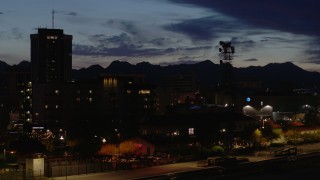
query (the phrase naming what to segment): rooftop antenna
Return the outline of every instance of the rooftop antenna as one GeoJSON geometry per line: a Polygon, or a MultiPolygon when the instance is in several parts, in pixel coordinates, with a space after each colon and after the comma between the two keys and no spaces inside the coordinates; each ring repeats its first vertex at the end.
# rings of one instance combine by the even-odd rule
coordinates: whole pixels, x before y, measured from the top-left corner
{"type": "Polygon", "coordinates": [[[54,9],[52,9],[52,29],[54,29],[54,13],[55,13],[54,9]]]}

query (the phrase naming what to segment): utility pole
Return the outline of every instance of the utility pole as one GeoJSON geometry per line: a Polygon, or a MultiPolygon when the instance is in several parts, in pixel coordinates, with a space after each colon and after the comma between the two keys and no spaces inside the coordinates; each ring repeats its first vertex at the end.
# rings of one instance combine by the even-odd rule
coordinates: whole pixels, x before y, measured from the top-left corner
{"type": "Polygon", "coordinates": [[[64,154],[65,158],[65,165],[66,169],[64,170],[66,170],[65,174],[66,172],[66,178],[65,176],[66,180],[67,180],[68,173],[67,168],[68,170],[67,163],[67,157],[68,155],[66,151],[65,152],[64,154]]]}

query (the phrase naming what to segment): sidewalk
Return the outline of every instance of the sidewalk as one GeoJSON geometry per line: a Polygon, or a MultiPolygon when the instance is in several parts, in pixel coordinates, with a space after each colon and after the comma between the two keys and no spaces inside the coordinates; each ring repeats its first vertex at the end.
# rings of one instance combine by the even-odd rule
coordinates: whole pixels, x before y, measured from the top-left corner
{"type": "MultiPolygon", "coordinates": [[[[260,161],[270,159],[275,157],[274,155],[274,151],[277,149],[272,149],[274,150],[267,150],[257,151],[253,154],[255,155],[245,155],[241,157],[245,157],[249,159],[249,161],[253,162],[256,161],[260,161]]],[[[289,146],[281,148],[278,148],[278,150],[290,147],[296,147],[298,151],[298,155],[299,154],[307,153],[320,152],[320,143],[311,143],[309,144],[305,144],[293,146],[289,146]]]]}

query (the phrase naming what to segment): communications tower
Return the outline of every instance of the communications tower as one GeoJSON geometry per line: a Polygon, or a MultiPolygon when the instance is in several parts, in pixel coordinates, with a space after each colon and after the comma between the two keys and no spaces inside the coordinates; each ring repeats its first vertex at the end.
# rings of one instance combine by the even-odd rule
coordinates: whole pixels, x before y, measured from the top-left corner
{"type": "Polygon", "coordinates": [[[222,87],[224,97],[221,103],[222,103],[226,106],[234,106],[235,93],[234,88],[233,67],[232,65],[233,55],[235,52],[235,48],[231,44],[231,42],[220,41],[219,43],[220,47],[219,46],[220,58],[220,64],[222,71],[222,78],[221,89],[222,87]]]}

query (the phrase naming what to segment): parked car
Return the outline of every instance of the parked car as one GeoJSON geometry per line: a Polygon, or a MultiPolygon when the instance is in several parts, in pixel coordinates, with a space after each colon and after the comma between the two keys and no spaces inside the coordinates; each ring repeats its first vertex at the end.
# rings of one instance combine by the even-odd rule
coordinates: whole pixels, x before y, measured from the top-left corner
{"type": "Polygon", "coordinates": [[[278,157],[281,156],[288,156],[297,155],[298,151],[297,153],[297,148],[295,147],[290,147],[292,148],[281,149],[283,150],[278,150],[274,152],[274,156],[278,157]]]}
{"type": "Polygon", "coordinates": [[[132,163],[139,163],[140,161],[141,160],[135,157],[133,157],[129,159],[129,162],[132,163]]]}

